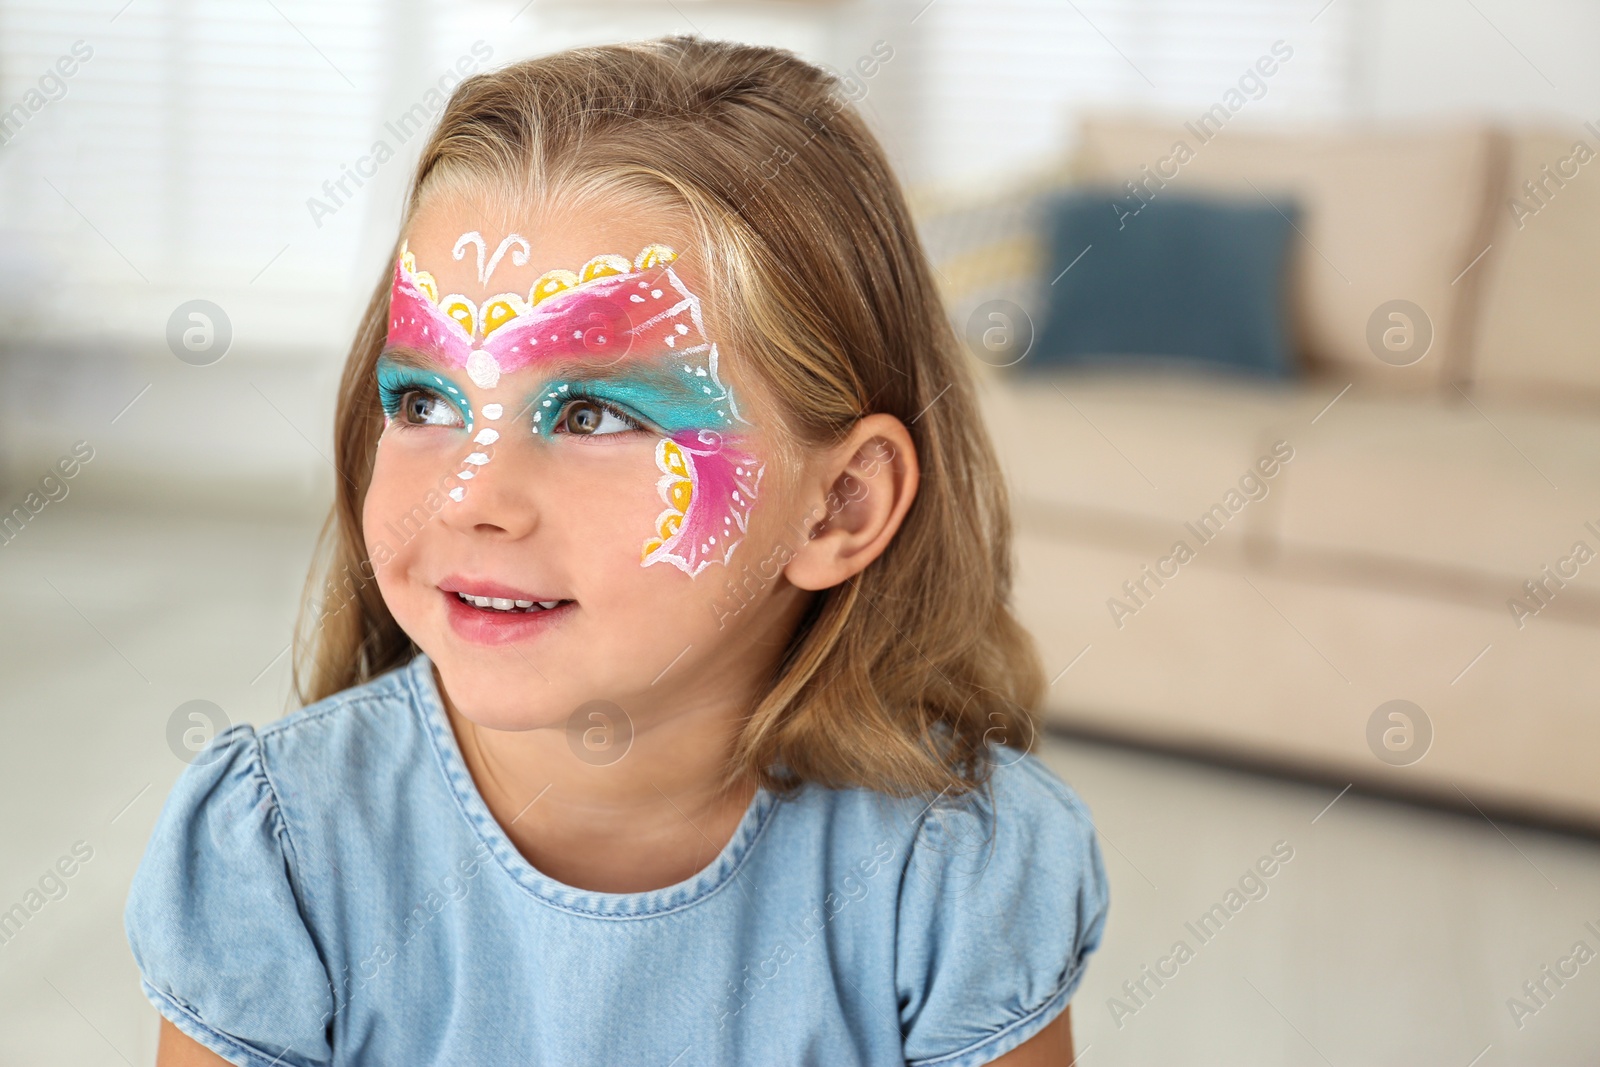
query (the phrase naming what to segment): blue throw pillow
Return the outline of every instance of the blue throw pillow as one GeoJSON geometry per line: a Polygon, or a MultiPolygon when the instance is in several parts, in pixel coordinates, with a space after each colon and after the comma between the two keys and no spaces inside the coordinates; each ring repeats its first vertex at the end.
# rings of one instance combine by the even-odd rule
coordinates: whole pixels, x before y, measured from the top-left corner
{"type": "Polygon", "coordinates": [[[1139,204],[1110,189],[1072,192],[1058,198],[1049,211],[1051,264],[1047,278],[1046,318],[1032,354],[1021,366],[1048,367],[1085,364],[1182,362],[1272,378],[1288,377],[1295,370],[1287,315],[1289,242],[1296,237],[1291,221],[1298,215],[1293,204],[1282,200],[1275,207],[1257,195],[1252,201],[1158,193],[1134,214],[1128,209],[1139,204]]]}

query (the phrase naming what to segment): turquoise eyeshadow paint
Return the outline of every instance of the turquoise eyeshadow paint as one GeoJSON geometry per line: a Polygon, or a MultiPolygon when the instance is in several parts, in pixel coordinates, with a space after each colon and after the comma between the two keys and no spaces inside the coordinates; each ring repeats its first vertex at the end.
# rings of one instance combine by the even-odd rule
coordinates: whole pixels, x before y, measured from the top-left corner
{"type": "Polygon", "coordinates": [[[384,412],[392,419],[397,417],[400,401],[406,392],[417,390],[430,392],[452,404],[461,415],[467,432],[471,433],[474,423],[473,414],[464,394],[450,381],[431,371],[402,365],[380,356],[376,368],[380,401],[384,412]]]}
{"type": "Polygon", "coordinates": [[[651,375],[593,379],[567,379],[550,382],[539,394],[526,402],[535,434],[549,434],[561,410],[570,399],[578,398],[607,403],[648,426],[658,427],[669,435],[692,429],[724,429],[734,424],[729,415],[729,399],[720,389],[713,394],[708,379],[691,377],[680,380],[670,375],[651,375]]]}

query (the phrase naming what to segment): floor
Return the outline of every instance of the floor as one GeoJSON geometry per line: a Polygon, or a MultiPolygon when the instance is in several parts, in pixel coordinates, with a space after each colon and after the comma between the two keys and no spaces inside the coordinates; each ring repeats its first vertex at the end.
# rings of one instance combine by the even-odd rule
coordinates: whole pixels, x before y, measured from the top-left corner
{"type": "MultiPolygon", "coordinates": [[[[1451,1067],[1600,1064],[1600,963],[1563,963],[1579,941],[1600,950],[1600,843],[1219,769],[1171,758],[1056,738],[1046,744],[1043,758],[1089,802],[1098,824],[1114,899],[1105,938],[1072,1007],[1084,1067],[1127,1064],[1440,1065],[1451,1067]],[[1268,879],[1244,882],[1244,906],[1203,942],[1189,929],[1272,850],[1291,857],[1268,879]],[[1538,1003],[1521,989],[1546,966],[1577,971],[1538,1003]],[[1507,1001],[1515,996],[1529,1007],[1516,1019],[1507,1001]]],[[[182,766],[169,735],[179,705],[198,698],[216,703],[232,721],[265,722],[283,713],[289,686],[284,645],[316,529],[315,518],[225,519],[98,508],[74,495],[51,505],[0,552],[0,591],[12,609],[0,617],[1,709],[9,742],[0,749],[0,910],[23,900],[63,857],[88,857],[14,937],[0,946],[0,1065],[153,1063],[158,1023],[141,995],[120,922],[123,897],[167,788],[182,766]]]]}

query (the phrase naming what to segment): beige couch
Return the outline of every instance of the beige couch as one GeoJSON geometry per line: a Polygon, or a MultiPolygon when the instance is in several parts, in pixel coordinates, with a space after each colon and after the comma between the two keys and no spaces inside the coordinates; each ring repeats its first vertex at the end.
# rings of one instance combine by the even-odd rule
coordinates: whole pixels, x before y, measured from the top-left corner
{"type": "Polygon", "coordinates": [[[1253,384],[1191,375],[994,369],[979,358],[989,422],[1008,472],[1019,523],[1020,607],[1053,676],[1048,716],[1075,731],[1221,757],[1501,813],[1600,830],[1600,159],[1579,159],[1600,150],[1600,134],[1574,123],[1571,130],[1221,131],[1163,184],[1144,177],[1186,132],[1181,123],[1098,118],[1085,123],[1069,161],[996,190],[915,196],[923,232],[961,327],[985,300],[1009,300],[1040,323],[1048,288],[1042,198],[1065,184],[1145,180],[1145,193],[1293,194],[1304,213],[1291,250],[1291,314],[1304,376],[1290,385],[1253,384]],[[1399,298],[1419,305],[1432,325],[1432,347],[1407,367],[1380,360],[1369,342],[1369,320],[1380,305],[1399,298]],[[1404,720],[1374,713],[1392,699],[1413,702],[1432,727],[1424,756],[1404,720]]]}

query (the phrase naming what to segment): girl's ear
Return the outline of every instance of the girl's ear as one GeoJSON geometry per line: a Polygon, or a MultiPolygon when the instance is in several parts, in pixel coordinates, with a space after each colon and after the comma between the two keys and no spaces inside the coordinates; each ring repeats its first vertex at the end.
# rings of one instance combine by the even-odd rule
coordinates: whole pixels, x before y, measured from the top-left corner
{"type": "Polygon", "coordinates": [[[787,580],[798,588],[815,591],[833,587],[861,572],[889,546],[916,494],[920,473],[913,443],[907,427],[892,415],[879,413],[862,417],[846,438],[811,464],[811,479],[805,486],[810,535],[783,570],[787,580]]]}

